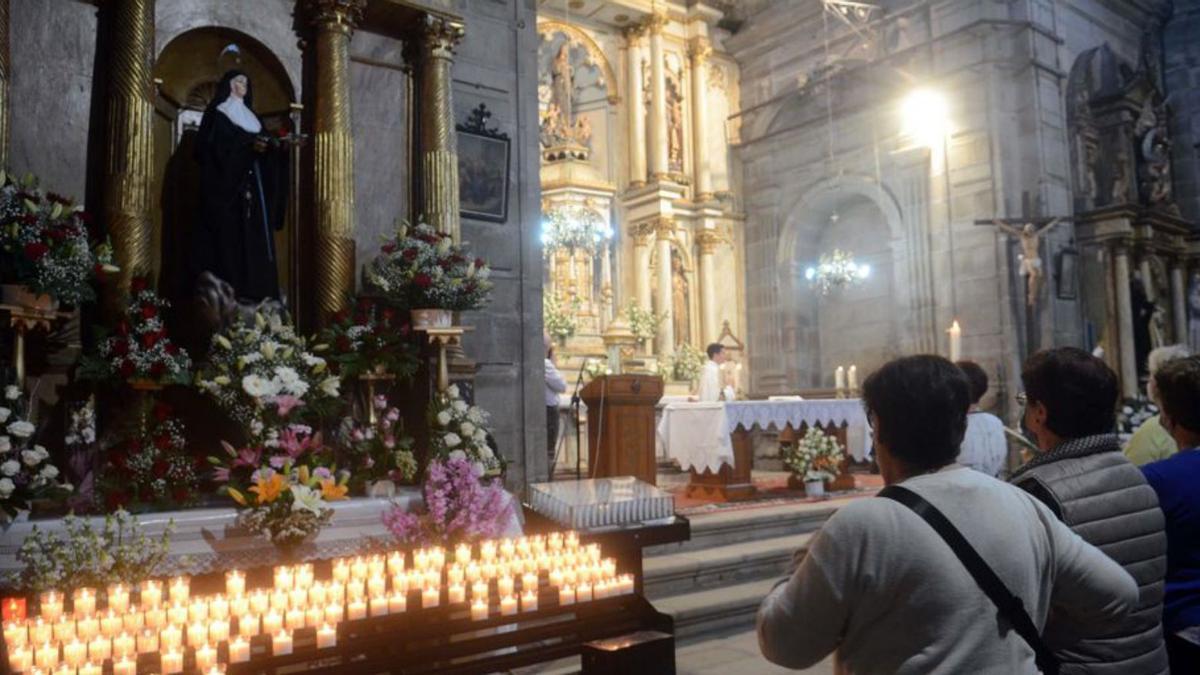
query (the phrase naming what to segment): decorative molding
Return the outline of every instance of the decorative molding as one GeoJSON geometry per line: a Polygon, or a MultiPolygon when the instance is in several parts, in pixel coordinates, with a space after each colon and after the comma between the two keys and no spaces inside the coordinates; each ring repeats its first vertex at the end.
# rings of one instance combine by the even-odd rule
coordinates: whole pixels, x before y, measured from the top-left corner
{"type": "Polygon", "coordinates": [[[713,52],[712,44],[707,38],[701,37],[694,37],[688,41],[687,49],[689,57],[693,60],[693,64],[707,60],[713,52]]]}
{"type": "Polygon", "coordinates": [[[462,22],[451,20],[441,17],[427,14],[424,18],[420,31],[423,44],[423,50],[427,56],[450,60],[454,58],[456,47],[465,36],[465,27],[462,22]]]}

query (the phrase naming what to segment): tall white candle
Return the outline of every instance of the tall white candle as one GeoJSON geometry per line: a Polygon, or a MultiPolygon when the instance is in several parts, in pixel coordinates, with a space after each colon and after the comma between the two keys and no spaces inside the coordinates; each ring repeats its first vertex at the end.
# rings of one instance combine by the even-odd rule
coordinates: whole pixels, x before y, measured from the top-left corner
{"type": "Polygon", "coordinates": [[[846,377],[845,368],[839,365],[835,371],[835,389],[840,392],[846,388],[846,377]]]}
{"type": "Polygon", "coordinates": [[[848,388],[852,391],[858,391],[858,374],[856,365],[852,364],[848,370],[848,388]]]}
{"type": "Polygon", "coordinates": [[[951,361],[957,361],[961,359],[962,333],[961,328],[957,320],[953,320],[951,327],[946,331],[949,335],[950,356],[949,357],[951,361]]]}

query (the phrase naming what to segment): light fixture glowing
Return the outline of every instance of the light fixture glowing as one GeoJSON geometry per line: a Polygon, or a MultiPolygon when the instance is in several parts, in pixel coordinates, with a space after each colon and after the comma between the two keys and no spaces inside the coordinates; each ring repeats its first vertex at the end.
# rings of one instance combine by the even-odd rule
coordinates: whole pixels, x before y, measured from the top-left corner
{"type": "Polygon", "coordinates": [[[555,249],[583,250],[594,253],[603,248],[614,235],[613,229],[595,209],[574,205],[566,205],[557,207],[547,212],[542,223],[541,241],[546,254],[555,249]]]}
{"type": "Polygon", "coordinates": [[[916,143],[931,148],[940,146],[949,131],[948,105],[944,96],[939,92],[929,89],[917,89],[909,94],[901,104],[903,134],[916,143]]]}
{"type": "Polygon", "coordinates": [[[855,261],[852,253],[835,249],[830,253],[821,255],[817,265],[806,269],[804,278],[822,295],[828,295],[833,292],[844,288],[862,283],[869,277],[872,268],[867,264],[860,264],[855,261]]]}

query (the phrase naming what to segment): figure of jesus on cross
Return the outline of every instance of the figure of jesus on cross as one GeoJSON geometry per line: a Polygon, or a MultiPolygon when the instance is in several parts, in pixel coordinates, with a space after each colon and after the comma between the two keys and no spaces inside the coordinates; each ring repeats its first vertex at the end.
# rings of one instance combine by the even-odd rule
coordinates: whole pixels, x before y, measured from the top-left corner
{"type": "MultiPolygon", "coordinates": [[[[1043,217],[1026,216],[1019,218],[996,218],[989,220],[976,220],[975,225],[993,225],[1006,234],[1017,238],[1021,249],[1020,259],[1020,275],[1026,278],[1026,305],[1031,308],[1036,306],[1044,276],[1040,251],[1041,235],[1063,221],[1070,220],[1071,216],[1043,217]]],[[[1030,212],[1028,193],[1024,193],[1025,213],[1030,212]]]]}

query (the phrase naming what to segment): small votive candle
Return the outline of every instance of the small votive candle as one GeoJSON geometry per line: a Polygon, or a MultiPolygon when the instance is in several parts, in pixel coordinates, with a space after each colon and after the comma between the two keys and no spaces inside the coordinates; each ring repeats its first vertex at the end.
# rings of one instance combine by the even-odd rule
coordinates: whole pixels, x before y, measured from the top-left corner
{"type": "Polygon", "coordinates": [[[111,643],[110,639],[104,636],[97,636],[88,643],[88,658],[92,661],[101,662],[109,658],[112,654],[111,643]]]}
{"type": "Polygon", "coordinates": [[[368,578],[385,578],[386,563],[385,559],[381,556],[377,555],[367,559],[368,573],[368,578]]]}
{"type": "Polygon", "coordinates": [[[248,638],[258,635],[260,623],[259,616],[254,614],[244,613],[238,617],[238,634],[243,637],[248,638]]]}
{"type": "Polygon", "coordinates": [[[281,630],[272,635],[272,653],[275,655],[286,655],[292,653],[293,645],[292,635],[285,631],[281,630]]]}
{"type": "Polygon", "coordinates": [[[230,663],[240,663],[249,661],[250,657],[250,645],[247,640],[239,636],[229,643],[228,647],[230,663]]]}
{"type": "Polygon", "coordinates": [[[501,556],[507,559],[513,558],[515,551],[515,546],[512,539],[506,538],[501,541],[500,546],[500,550],[501,556]]]}
{"type": "Polygon", "coordinates": [[[113,675],[136,675],[137,669],[135,660],[132,660],[127,657],[122,657],[122,658],[113,662],[113,675]]]}
{"type": "Polygon", "coordinates": [[[88,661],[81,665],[78,669],[78,675],[102,675],[103,671],[102,665],[98,662],[88,661]]]}
{"type": "Polygon", "coordinates": [[[182,630],[177,626],[172,624],[162,628],[159,633],[160,649],[167,651],[180,649],[182,642],[182,630]]]}
{"type": "Polygon", "coordinates": [[[186,625],[189,615],[189,607],[182,601],[174,600],[166,611],[167,621],[172,624],[179,625],[186,625]]]}
{"type": "Polygon", "coordinates": [[[332,568],[332,576],[333,580],[343,583],[349,580],[351,571],[350,564],[346,559],[339,559],[334,561],[332,568]]]}
{"type": "Polygon", "coordinates": [[[326,607],[324,615],[325,622],[336,625],[342,621],[344,617],[344,610],[342,605],[338,604],[331,604],[326,607]]]}
{"type": "Polygon", "coordinates": [[[322,606],[326,603],[326,585],[322,582],[315,582],[308,588],[308,600],[311,605],[322,606]]]}
{"type": "Polygon", "coordinates": [[[75,631],[78,636],[82,639],[89,640],[100,634],[100,624],[98,619],[93,616],[77,620],[75,631]]]}
{"type": "Polygon", "coordinates": [[[29,622],[28,626],[29,638],[29,644],[34,645],[38,645],[48,641],[53,637],[53,625],[41,617],[39,617],[29,622]]]}
{"type": "Polygon", "coordinates": [[[430,569],[439,571],[445,567],[445,550],[440,547],[432,547],[429,552],[429,558],[428,562],[430,569]]]}
{"type": "Polygon", "coordinates": [[[262,632],[268,635],[273,635],[281,631],[283,624],[283,618],[276,610],[272,610],[262,616],[262,632]]]}
{"type": "Polygon", "coordinates": [[[190,580],[188,577],[180,576],[170,579],[168,590],[170,601],[184,603],[190,598],[190,580]]]}
{"type": "Polygon", "coordinates": [[[229,616],[234,617],[244,614],[250,611],[250,604],[249,599],[245,594],[239,595],[228,597],[228,608],[229,616]]]}
{"type": "Polygon", "coordinates": [[[386,616],[389,612],[389,603],[388,598],[384,595],[381,594],[370,598],[369,607],[371,617],[386,616]]]}
{"type": "Polygon", "coordinates": [[[205,643],[196,648],[195,653],[195,667],[199,670],[206,670],[216,663],[217,657],[217,651],[212,645],[205,643]]]}
{"type": "Polygon", "coordinates": [[[476,621],[488,619],[488,606],[486,601],[477,599],[472,602],[470,612],[471,620],[476,621]]]}
{"type": "Polygon", "coordinates": [[[483,542],[480,547],[481,551],[481,559],[485,561],[493,561],[496,556],[497,548],[495,542],[489,540],[483,542]]]}
{"type": "Polygon", "coordinates": [[[294,574],[291,568],[287,566],[281,566],[274,569],[274,589],[277,591],[291,591],[294,587],[295,581],[294,574]]]}
{"type": "Polygon", "coordinates": [[[343,604],[345,597],[345,587],[344,583],[335,581],[326,586],[326,602],[330,603],[343,604]]]}
{"type": "Polygon", "coordinates": [[[388,573],[393,576],[403,571],[405,567],[405,561],[404,554],[399,552],[393,552],[387,559],[387,565],[388,573]]]}
{"type": "Polygon", "coordinates": [[[122,631],[123,625],[123,616],[110,608],[100,615],[100,628],[101,634],[111,637],[122,631]]]}
{"type": "Polygon", "coordinates": [[[314,572],[312,564],[303,564],[294,568],[295,587],[300,588],[308,588],[314,582],[314,572]]]}
{"type": "Polygon", "coordinates": [[[465,602],[465,586],[460,583],[451,583],[447,589],[448,602],[451,604],[455,604],[465,602]]]}
{"type": "Polygon", "coordinates": [[[487,583],[483,581],[477,581],[472,586],[472,596],[473,600],[484,600],[486,601],[489,595],[489,588],[487,583]]]}
{"type": "Polygon", "coordinates": [[[173,675],[177,673],[181,673],[183,668],[183,655],[181,651],[175,650],[169,650],[163,652],[160,657],[161,661],[161,668],[163,675],[173,675]]]}
{"type": "Polygon", "coordinates": [[[68,642],[72,638],[76,636],[76,628],[75,621],[68,617],[64,616],[61,620],[54,624],[53,631],[53,640],[56,642],[68,642]]]}
{"type": "Polygon", "coordinates": [[[26,645],[28,642],[28,630],[24,621],[10,621],[5,623],[3,629],[5,642],[9,649],[26,645]]]}
{"type": "Polygon", "coordinates": [[[559,591],[559,605],[570,605],[575,603],[575,593],[572,586],[563,586],[559,591]]]}
{"type": "Polygon", "coordinates": [[[305,611],[305,627],[318,627],[324,622],[324,613],[323,608],[317,605],[310,605],[305,611]]]}
{"type": "MultiPolygon", "coordinates": [[[[289,603],[289,607],[294,608],[303,608],[307,605],[308,599],[308,590],[306,586],[301,588],[296,588],[288,593],[289,603]]],[[[383,578],[379,580],[383,583],[383,578]]]]}
{"type": "Polygon", "coordinates": [[[536,611],[538,608],[538,596],[535,590],[524,590],[521,595],[521,609],[523,612],[536,611]]]}
{"type": "Polygon", "coordinates": [[[226,619],[214,619],[209,623],[208,630],[209,641],[215,644],[228,640],[230,633],[230,622],[226,619]]]}
{"type": "Polygon", "coordinates": [[[361,597],[350,601],[347,607],[347,615],[349,620],[357,620],[365,618],[367,615],[367,605],[361,597]]]}
{"type": "Polygon", "coordinates": [[[157,631],[148,628],[143,630],[138,634],[137,641],[137,649],[138,653],[154,653],[159,651],[159,635],[157,631]]]}
{"type": "Polygon", "coordinates": [[[501,615],[511,615],[516,614],[518,610],[518,606],[516,598],[511,595],[506,595],[501,597],[500,604],[501,615]]]}
{"type": "Polygon", "coordinates": [[[317,648],[322,649],[334,647],[337,643],[337,634],[335,628],[331,625],[327,623],[321,626],[317,632],[317,648]]]}
{"type": "Polygon", "coordinates": [[[440,602],[440,589],[436,588],[425,588],[422,592],[422,608],[428,608],[437,607],[440,602]]]}
{"type": "Polygon", "coordinates": [[[159,629],[166,625],[166,620],[167,616],[166,611],[161,608],[155,608],[146,610],[143,616],[143,623],[146,628],[159,629]]]}
{"type": "Polygon", "coordinates": [[[245,594],[245,574],[237,569],[226,572],[225,579],[226,594],[230,596],[235,596],[245,594]]]}
{"type": "Polygon", "coordinates": [[[80,588],[75,591],[73,595],[73,613],[77,618],[90,616],[95,613],[96,607],[96,594],[94,590],[90,588],[80,588]]]}
{"type": "Polygon", "coordinates": [[[586,582],[581,582],[576,588],[576,602],[587,602],[592,600],[592,588],[590,584],[586,582]]]}
{"type": "Polygon", "coordinates": [[[464,568],[456,564],[447,569],[447,582],[450,584],[458,583],[459,584],[463,583],[465,579],[465,572],[464,568]]]}
{"type": "Polygon", "coordinates": [[[87,660],[87,647],[86,643],[82,642],[77,638],[73,638],[70,642],[63,645],[62,650],[64,664],[76,668],[87,660]]]}
{"type": "Polygon", "coordinates": [[[195,622],[187,626],[187,646],[196,647],[208,642],[208,626],[206,622],[195,622]]]}
{"type": "Polygon", "coordinates": [[[33,651],[27,646],[23,646],[12,649],[8,651],[9,663],[11,670],[15,672],[27,671],[31,668],[33,661],[33,651]]]}
{"type": "Polygon", "coordinates": [[[35,664],[38,668],[47,669],[52,669],[58,664],[59,658],[59,649],[57,643],[45,642],[35,650],[35,664]]]}
{"type": "Polygon", "coordinates": [[[530,573],[528,572],[522,575],[522,590],[536,590],[539,584],[538,575],[535,573],[530,573]]]}
{"type": "Polygon", "coordinates": [[[563,586],[564,576],[562,569],[551,569],[549,576],[549,581],[552,586],[563,586]]]}
{"type": "Polygon", "coordinates": [[[471,561],[472,556],[470,546],[464,543],[457,546],[455,552],[455,560],[459,565],[464,565],[471,561]]]}
{"type": "Polygon", "coordinates": [[[355,557],[351,563],[351,579],[364,580],[367,578],[369,570],[368,565],[365,559],[360,556],[359,557],[355,557]]]}
{"type": "Polygon", "coordinates": [[[265,591],[261,589],[257,589],[250,593],[248,597],[251,611],[260,615],[266,613],[269,608],[269,597],[265,591]]]}
{"type": "Polygon", "coordinates": [[[210,619],[227,620],[230,616],[230,603],[222,596],[217,596],[208,602],[208,615],[210,619]]]}
{"type": "Polygon", "coordinates": [[[514,581],[512,577],[501,576],[497,578],[497,594],[502,597],[513,595],[514,587],[514,581]]]}
{"type": "Polygon", "coordinates": [[[365,581],[361,579],[353,579],[345,585],[345,596],[348,601],[352,601],[358,599],[362,599],[366,597],[366,590],[365,581]]]}
{"type": "Polygon", "coordinates": [[[388,602],[390,614],[401,613],[406,611],[407,599],[407,594],[399,592],[395,592],[390,595],[388,602]]]}
{"type": "Polygon", "coordinates": [[[145,624],[145,615],[140,611],[127,612],[122,618],[122,628],[127,632],[135,633],[141,630],[145,624]]]}
{"type": "Polygon", "coordinates": [[[46,621],[51,623],[57,621],[64,614],[64,599],[61,593],[54,591],[49,591],[41,594],[39,598],[40,616],[46,621]]]}
{"type": "Polygon", "coordinates": [[[285,626],[288,631],[293,631],[304,627],[305,619],[305,615],[303,609],[289,609],[285,615],[285,626]]]}
{"type": "Polygon", "coordinates": [[[367,592],[369,596],[374,596],[382,594],[386,588],[386,577],[383,576],[373,577],[368,578],[367,587],[367,592]]]}
{"type": "Polygon", "coordinates": [[[413,553],[414,561],[414,569],[418,571],[424,571],[429,563],[429,555],[425,549],[418,549],[413,553]]]}
{"type": "Polygon", "coordinates": [[[282,613],[286,611],[290,604],[289,592],[276,590],[270,594],[270,608],[282,613]]]}
{"type": "Polygon", "coordinates": [[[110,611],[122,614],[128,611],[130,600],[130,593],[128,588],[123,584],[118,584],[109,585],[106,592],[107,598],[107,605],[110,611]]]}
{"type": "Polygon", "coordinates": [[[146,609],[157,608],[162,604],[163,596],[163,590],[161,582],[154,580],[147,580],[140,585],[139,602],[141,607],[146,609]]]}
{"type": "Polygon", "coordinates": [[[135,638],[127,633],[123,632],[112,639],[112,653],[114,658],[118,658],[124,656],[135,656],[137,652],[135,638]]]}

